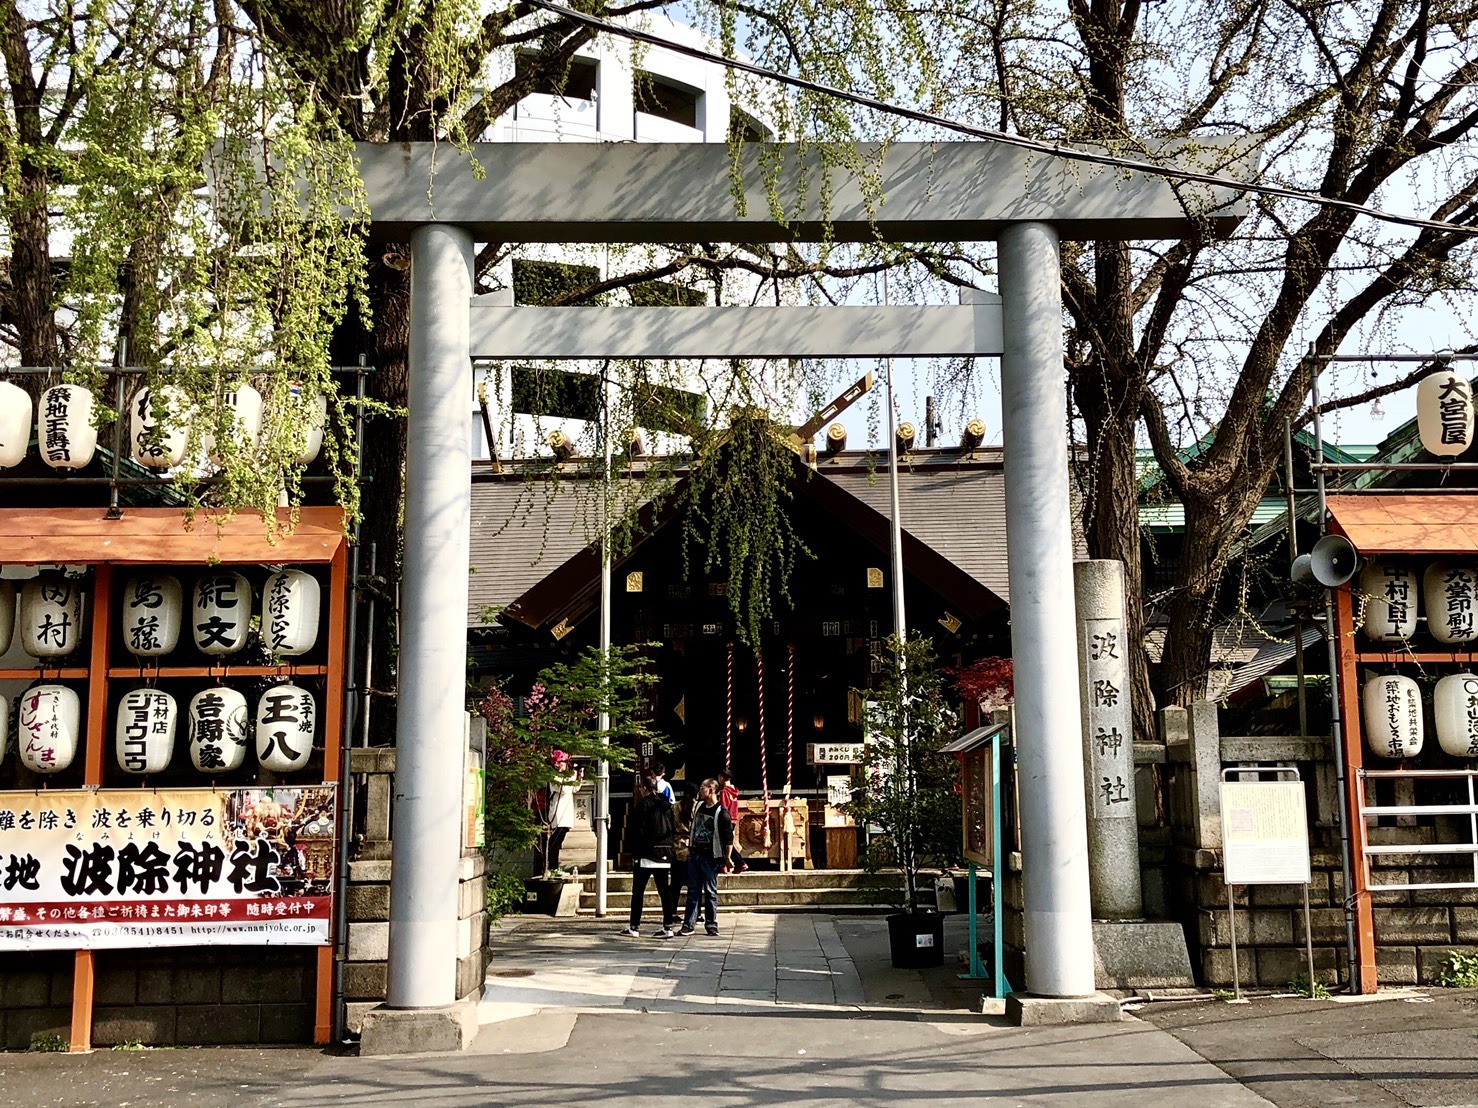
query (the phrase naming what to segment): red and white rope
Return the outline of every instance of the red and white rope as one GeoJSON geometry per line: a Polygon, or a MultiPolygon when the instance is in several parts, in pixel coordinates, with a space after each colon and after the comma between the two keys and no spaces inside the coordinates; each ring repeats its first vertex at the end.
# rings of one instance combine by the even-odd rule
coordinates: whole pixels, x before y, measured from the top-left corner
{"type": "Polygon", "coordinates": [[[794,745],[795,670],[795,649],[793,643],[787,643],[787,714],[785,795],[788,801],[791,792],[794,745]]]}
{"type": "Polygon", "coordinates": [[[768,792],[764,694],[765,690],[763,655],[762,647],[756,649],[756,667],[758,698],[758,734],[760,750],[760,760],[762,795],[764,810],[764,848],[768,851],[772,843],[771,815],[770,798],[768,792]]]}
{"type": "Polygon", "coordinates": [[[732,642],[727,645],[726,672],[726,699],[724,761],[724,770],[726,775],[731,775],[732,737],[733,729],[733,691],[734,669],[734,648],[732,642]]]}

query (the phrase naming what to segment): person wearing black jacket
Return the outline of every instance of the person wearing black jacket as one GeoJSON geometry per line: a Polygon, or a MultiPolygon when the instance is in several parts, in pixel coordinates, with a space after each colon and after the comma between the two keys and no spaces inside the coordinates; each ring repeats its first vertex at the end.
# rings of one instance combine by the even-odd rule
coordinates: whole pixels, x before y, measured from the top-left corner
{"type": "Polygon", "coordinates": [[[692,817],[688,868],[688,892],[684,922],[678,934],[689,935],[694,933],[700,901],[702,905],[706,934],[713,936],[719,934],[717,919],[717,879],[720,865],[728,856],[734,840],[734,825],[718,798],[718,781],[708,778],[702,783],[692,817]]]}
{"type": "Polygon", "coordinates": [[[668,923],[677,915],[671,872],[675,859],[674,836],[675,825],[673,805],[658,788],[656,776],[649,771],[643,777],[643,794],[631,811],[630,842],[634,860],[629,926],[619,933],[629,937],[639,937],[645,890],[649,880],[655,883],[662,911],[662,927],[653,934],[657,938],[672,938],[674,933],[668,923]]]}

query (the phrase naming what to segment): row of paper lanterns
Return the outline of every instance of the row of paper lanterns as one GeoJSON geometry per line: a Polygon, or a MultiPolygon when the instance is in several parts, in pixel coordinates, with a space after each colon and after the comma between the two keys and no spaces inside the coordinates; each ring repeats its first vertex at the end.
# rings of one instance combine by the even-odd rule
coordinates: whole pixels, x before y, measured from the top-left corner
{"type": "MultiPolygon", "coordinates": [[[[23,651],[35,658],[63,657],[76,649],[81,640],[84,592],[79,580],[48,572],[26,582],[20,591],[20,632],[23,651]]],[[[178,644],[185,615],[181,580],[167,573],[143,573],[125,580],[121,596],[123,645],[137,657],[158,657],[171,653],[178,644]]],[[[317,642],[320,618],[320,589],[317,579],[306,571],[288,568],[269,575],[262,590],[260,636],[263,646],[274,655],[292,657],[308,653],[317,642]]],[[[240,572],[220,571],[204,575],[194,582],[189,613],[191,635],[197,649],[208,655],[227,655],[240,650],[247,642],[252,612],[252,588],[240,572]]],[[[10,649],[15,625],[16,592],[10,582],[0,581],[0,655],[10,649]]]]}
{"type": "Polygon", "coordinates": [[[1365,635],[1373,641],[1396,642],[1411,638],[1417,632],[1419,607],[1425,607],[1428,631],[1438,642],[1455,643],[1478,641],[1478,569],[1464,564],[1439,562],[1429,565],[1419,578],[1416,568],[1391,562],[1372,561],[1361,570],[1358,589],[1366,599],[1362,624],[1365,635]]]}
{"type": "MultiPolygon", "coordinates": [[[[12,382],[0,381],[0,469],[18,466],[26,455],[33,425],[42,461],[56,470],[75,470],[87,466],[96,454],[97,430],[94,421],[95,401],[91,390],[79,385],[58,385],[45,390],[34,410],[30,394],[12,382]]],[[[157,390],[139,389],[129,406],[128,429],[131,458],[145,468],[168,469],[183,464],[188,443],[189,401],[181,389],[166,384],[157,390]]],[[[237,439],[248,449],[254,449],[260,441],[264,404],[260,392],[243,382],[222,395],[221,404],[232,413],[237,439]]],[[[315,397],[298,462],[306,466],[317,457],[322,447],[327,408],[326,397],[315,397]]],[[[216,463],[222,461],[211,432],[201,436],[204,454],[216,463]]],[[[301,395],[295,387],[291,392],[295,398],[301,395]]]]}
{"type": "MultiPolygon", "coordinates": [[[[1371,678],[1364,685],[1361,696],[1364,731],[1369,747],[1377,756],[1395,759],[1411,758],[1419,754],[1424,746],[1424,718],[1421,694],[1417,682],[1412,677],[1390,674],[1371,678]]],[[[1433,693],[1433,717],[1438,744],[1444,753],[1458,758],[1478,758],[1478,675],[1464,672],[1445,676],[1436,682],[1433,693]]]]}
{"type": "MultiPolygon", "coordinates": [[[[32,686],[20,697],[16,720],[18,758],[29,771],[46,774],[61,772],[72,766],[80,745],[80,696],[72,689],[58,684],[32,686]]],[[[115,755],[119,769],[132,775],[154,775],[164,772],[173,758],[180,710],[174,697],[158,689],[141,687],[123,695],[116,714],[115,755]]],[[[280,684],[266,690],[256,705],[253,733],[257,763],[273,773],[288,773],[303,769],[312,753],[317,717],[315,694],[294,684],[280,684]]],[[[244,764],[249,741],[248,726],[252,718],[245,695],[228,687],[212,687],[193,695],[188,706],[188,744],[192,765],[200,773],[217,774],[236,770],[244,764]]],[[[0,696],[0,757],[5,753],[9,702],[0,696]]]]}

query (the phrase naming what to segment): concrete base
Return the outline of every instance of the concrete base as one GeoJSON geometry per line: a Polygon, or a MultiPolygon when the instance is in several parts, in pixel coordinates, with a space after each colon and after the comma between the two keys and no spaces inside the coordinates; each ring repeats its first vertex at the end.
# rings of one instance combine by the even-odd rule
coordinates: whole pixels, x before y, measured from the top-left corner
{"type": "Polygon", "coordinates": [[[1029,1027],[1118,1022],[1122,1017],[1119,1001],[1113,997],[1098,993],[1089,996],[1064,998],[1034,996],[1028,993],[1010,993],[1006,999],[1005,1012],[1008,1022],[1015,1026],[1029,1027]]]}
{"type": "Polygon", "coordinates": [[[1094,922],[1093,927],[1095,963],[1095,987],[1103,989],[1186,988],[1194,986],[1189,954],[1183,929],[1179,924],[1169,921],[1137,921],[1133,922],[1094,922]]]}
{"type": "Polygon", "coordinates": [[[363,1014],[360,1047],[361,1057],[460,1051],[470,1045],[478,1030],[476,999],[469,998],[444,1007],[409,1009],[395,1009],[380,1005],[363,1014]]]}

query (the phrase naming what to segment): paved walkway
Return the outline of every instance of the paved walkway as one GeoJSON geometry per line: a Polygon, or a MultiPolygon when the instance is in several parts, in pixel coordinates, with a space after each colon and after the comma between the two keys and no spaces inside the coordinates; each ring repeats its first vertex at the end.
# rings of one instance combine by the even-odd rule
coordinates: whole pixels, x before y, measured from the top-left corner
{"type": "MultiPolygon", "coordinates": [[[[202,1105],[301,1107],[342,1104],[468,1106],[698,1105],[707,1108],[868,1108],[918,1103],[940,1108],[995,1102],[1039,1108],[1311,1108],[1342,1104],[1374,1108],[1478,1104],[1478,993],[1398,997],[1365,1004],[1266,1000],[1240,1007],[1218,1003],[1152,1006],[1117,1025],[1020,1030],[979,1011],[980,983],[958,981],[954,964],[920,973],[889,966],[885,928],[878,917],[754,914],[724,916],[724,934],[663,941],[618,937],[619,921],[527,919],[497,932],[477,1043],[464,1054],[380,1060],[309,1049],[104,1051],[91,1055],[0,1055],[0,1102],[32,1105],[180,1107],[202,1105]]],[[[963,948],[959,917],[949,919],[946,951],[963,948]]]]}

